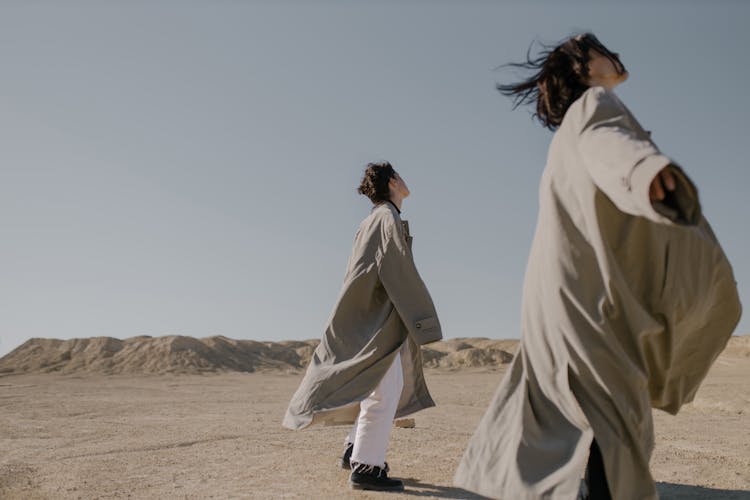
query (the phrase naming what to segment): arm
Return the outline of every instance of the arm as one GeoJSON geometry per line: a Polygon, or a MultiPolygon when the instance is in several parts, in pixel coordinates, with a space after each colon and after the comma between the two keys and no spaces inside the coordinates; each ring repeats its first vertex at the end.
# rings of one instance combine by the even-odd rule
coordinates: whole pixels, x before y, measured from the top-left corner
{"type": "Polygon", "coordinates": [[[392,221],[384,221],[382,245],[376,258],[380,280],[403,322],[416,342],[421,345],[437,341],[442,339],[442,331],[432,299],[414,264],[412,254],[402,236],[392,221]]]}
{"type": "Polygon", "coordinates": [[[684,224],[695,224],[700,220],[701,210],[696,188],[684,172],[667,157],[661,154],[649,137],[634,121],[622,103],[610,92],[600,88],[588,90],[584,97],[582,113],[583,119],[578,138],[579,148],[586,167],[594,182],[621,211],[634,215],[646,217],[656,222],[684,224]],[[664,196],[660,200],[659,189],[663,186],[661,179],[673,181],[664,182],[664,196]]]}

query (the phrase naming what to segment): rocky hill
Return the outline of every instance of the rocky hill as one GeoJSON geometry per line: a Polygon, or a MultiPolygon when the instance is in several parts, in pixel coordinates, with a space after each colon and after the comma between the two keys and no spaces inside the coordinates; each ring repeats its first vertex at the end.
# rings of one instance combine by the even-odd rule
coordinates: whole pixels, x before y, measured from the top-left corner
{"type": "MultiPolygon", "coordinates": [[[[0,359],[0,376],[27,373],[92,374],[200,374],[204,373],[273,371],[298,372],[306,367],[319,340],[263,342],[249,340],[236,340],[220,336],[199,339],[185,336],[168,336],[160,337],[140,336],[122,340],[109,337],[101,337],[65,340],[33,338],[0,359]]],[[[495,369],[511,361],[518,345],[518,340],[498,340],[482,338],[463,338],[438,342],[422,347],[424,368],[453,370],[466,368],[495,369]]],[[[750,359],[750,336],[732,337],[722,357],[750,359]]]]}
{"type": "MultiPolygon", "coordinates": [[[[168,336],[160,337],[140,336],[122,340],[109,337],[101,337],[65,340],[34,338],[0,359],[0,375],[28,373],[95,374],[192,374],[222,372],[295,371],[305,369],[319,340],[271,342],[261,342],[249,340],[236,340],[220,336],[199,339],[183,336],[168,336]]],[[[466,367],[490,368],[509,362],[517,344],[516,340],[456,339],[431,344],[423,348],[423,358],[425,367],[454,369],[466,367]]]]}

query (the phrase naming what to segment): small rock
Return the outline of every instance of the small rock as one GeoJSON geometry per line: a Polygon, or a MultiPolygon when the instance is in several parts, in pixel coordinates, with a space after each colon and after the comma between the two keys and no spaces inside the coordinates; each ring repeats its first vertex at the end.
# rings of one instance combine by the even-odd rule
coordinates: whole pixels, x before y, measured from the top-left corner
{"type": "Polygon", "coordinates": [[[396,427],[405,428],[414,428],[415,426],[415,419],[411,418],[403,418],[405,419],[401,419],[395,420],[394,424],[396,427]]]}

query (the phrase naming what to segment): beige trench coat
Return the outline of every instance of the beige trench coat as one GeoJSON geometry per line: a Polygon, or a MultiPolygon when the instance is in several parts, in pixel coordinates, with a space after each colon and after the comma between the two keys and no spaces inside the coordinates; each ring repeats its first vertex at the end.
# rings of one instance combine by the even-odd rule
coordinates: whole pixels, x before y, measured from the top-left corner
{"type": "Polygon", "coordinates": [[[702,216],[695,187],[679,168],[675,168],[679,188],[662,203],[650,203],[648,186],[659,171],[674,162],[660,153],[648,135],[613,92],[598,87],[590,89],[570,107],[550,146],[547,166],[541,179],[538,223],[527,268],[523,295],[521,348],[474,434],[455,475],[455,484],[490,497],[514,500],[545,498],[575,500],[592,438],[596,437],[602,452],[608,483],[614,499],[652,499],[658,496],[648,465],[654,442],[651,407],[674,414],[694,397],[696,390],[738,323],[741,310],[732,269],[707,221],[702,216]]]}
{"type": "Polygon", "coordinates": [[[435,405],[425,383],[419,346],[442,339],[441,328],[432,299],[414,264],[411,249],[411,239],[406,221],[402,221],[395,206],[387,202],[375,206],[369,216],[362,222],[356,235],[342,290],[321,341],[314,353],[305,375],[290,403],[283,421],[284,426],[291,429],[301,429],[315,423],[333,425],[354,423],[359,411],[359,403],[373,391],[395,358],[396,353],[400,351],[404,376],[404,385],[396,416],[400,417],[435,405]]]}

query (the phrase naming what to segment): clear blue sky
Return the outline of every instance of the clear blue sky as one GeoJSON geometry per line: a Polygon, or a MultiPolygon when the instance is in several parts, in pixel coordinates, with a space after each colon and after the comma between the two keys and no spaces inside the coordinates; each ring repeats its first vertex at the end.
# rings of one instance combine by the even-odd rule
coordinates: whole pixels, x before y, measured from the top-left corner
{"type": "MultiPolygon", "coordinates": [[[[403,214],[411,223],[416,261],[437,305],[446,336],[518,337],[521,286],[537,212],[537,188],[551,135],[494,90],[495,82],[513,80],[515,73],[495,70],[502,63],[522,59],[531,40],[555,41],[574,31],[590,30],[621,56],[632,77],[617,91],[664,151],[682,165],[698,184],[705,211],[733,264],[745,303],[750,300],[750,228],[748,152],[750,3],[719,0],[672,2],[272,1],[3,2],[0,8],[0,229],[0,356],[32,337],[134,336],[176,334],[273,340],[319,338],[339,291],[353,236],[370,203],[354,191],[367,161],[389,159],[413,189],[403,214]]],[[[737,332],[750,333],[747,316],[737,332]]]]}

